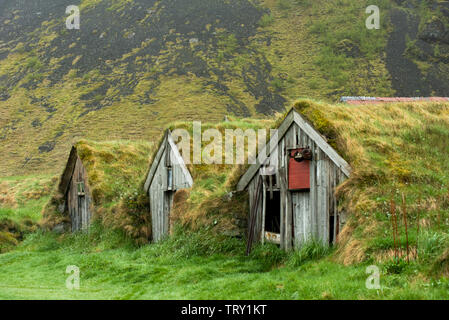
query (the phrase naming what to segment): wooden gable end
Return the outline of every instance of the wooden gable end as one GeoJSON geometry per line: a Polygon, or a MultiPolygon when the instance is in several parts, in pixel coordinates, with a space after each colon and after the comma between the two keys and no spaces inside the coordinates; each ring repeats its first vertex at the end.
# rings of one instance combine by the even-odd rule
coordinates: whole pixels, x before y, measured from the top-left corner
{"type": "Polygon", "coordinates": [[[189,188],[193,186],[193,179],[174,141],[169,130],[168,129],[150,168],[144,187],[144,191],[148,192],[154,183],[156,183],[165,190],[169,187],[174,190],[189,188]],[[168,185],[169,177],[168,179],[168,174],[172,175],[171,186],[168,185]]]}
{"type": "MultiPolygon", "coordinates": [[[[277,146],[280,158],[278,163],[280,167],[282,166],[283,156],[286,148],[294,148],[298,146],[289,139],[285,138],[286,134],[291,131],[292,124],[295,124],[298,128],[292,129],[297,131],[300,130],[303,134],[303,136],[307,136],[309,140],[315,144],[317,148],[330,158],[330,159],[343,173],[347,177],[349,177],[351,170],[350,165],[328,144],[326,140],[319,132],[314,129],[312,125],[293,109],[292,108],[279,127],[277,137],[271,138],[268,144],[262,149],[261,153],[266,154],[268,158],[272,156],[274,150],[277,146]],[[272,139],[277,139],[275,143],[272,139]],[[288,145],[286,145],[286,140],[288,145]]],[[[237,190],[241,191],[247,188],[252,179],[255,177],[262,165],[259,161],[259,157],[257,157],[256,164],[251,165],[239,181],[237,185],[237,190]]]]}

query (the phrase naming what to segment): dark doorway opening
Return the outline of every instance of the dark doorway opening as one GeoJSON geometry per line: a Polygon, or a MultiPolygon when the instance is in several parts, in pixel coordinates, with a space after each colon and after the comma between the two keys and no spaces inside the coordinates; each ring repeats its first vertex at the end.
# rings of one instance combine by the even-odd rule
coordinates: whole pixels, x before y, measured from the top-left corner
{"type": "Polygon", "coordinates": [[[333,215],[329,217],[329,244],[331,245],[333,244],[335,239],[334,238],[334,217],[333,215]]]}
{"type": "Polygon", "coordinates": [[[265,220],[265,231],[280,234],[280,191],[272,191],[272,199],[270,196],[270,191],[266,191],[266,197],[265,220]]]}

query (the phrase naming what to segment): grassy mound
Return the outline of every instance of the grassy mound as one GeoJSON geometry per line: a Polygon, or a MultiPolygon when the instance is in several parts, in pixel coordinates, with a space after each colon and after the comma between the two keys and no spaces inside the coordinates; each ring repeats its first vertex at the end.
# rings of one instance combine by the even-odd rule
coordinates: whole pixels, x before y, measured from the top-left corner
{"type": "MultiPolygon", "coordinates": [[[[152,149],[152,144],[144,142],[132,142],[120,141],[99,143],[83,140],[74,145],[88,173],[88,183],[92,194],[94,210],[94,218],[100,219],[105,226],[121,230],[140,243],[147,242],[150,236],[150,227],[148,201],[140,182],[144,178],[148,165],[148,156],[152,149]]],[[[69,220],[67,216],[58,212],[58,206],[63,202],[63,195],[56,190],[43,211],[43,227],[51,228],[60,223],[69,220]]]]}
{"type": "Polygon", "coordinates": [[[350,219],[340,235],[340,245],[337,256],[344,264],[369,260],[384,261],[393,258],[405,260],[408,242],[409,259],[419,259],[440,270],[448,271],[447,259],[449,210],[449,164],[447,160],[449,153],[449,103],[416,103],[373,105],[367,106],[331,105],[304,100],[296,103],[294,108],[312,122],[327,138],[329,142],[349,161],[353,169],[351,177],[336,191],[345,198],[344,207],[350,214],[350,219]]]}

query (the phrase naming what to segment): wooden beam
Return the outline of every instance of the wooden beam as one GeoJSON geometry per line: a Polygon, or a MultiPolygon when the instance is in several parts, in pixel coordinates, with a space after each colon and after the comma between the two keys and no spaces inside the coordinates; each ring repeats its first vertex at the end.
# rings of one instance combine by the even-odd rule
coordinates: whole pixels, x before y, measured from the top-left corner
{"type": "Polygon", "coordinates": [[[351,167],[326,141],[299,113],[294,112],[294,117],[295,121],[301,128],[316,144],[343,172],[348,178],[351,171],[351,167]]]}
{"type": "Polygon", "coordinates": [[[279,168],[280,186],[281,189],[280,194],[280,245],[281,249],[286,249],[287,247],[286,235],[286,231],[288,228],[286,224],[287,198],[287,185],[286,178],[285,176],[286,172],[285,168],[281,168],[280,170],[279,168]]]}
{"type": "Polygon", "coordinates": [[[265,227],[266,209],[266,194],[267,190],[265,181],[263,181],[263,191],[262,206],[263,204],[262,211],[262,219],[261,224],[262,226],[261,231],[262,229],[261,236],[261,243],[263,244],[265,240],[265,227]]]}
{"type": "Polygon", "coordinates": [[[151,183],[155,174],[160,161],[163,154],[166,148],[166,145],[165,140],[167,139],[168,135],[168,130],[165,134],[164,139],[151,165],[146,181],[144,185],[144,191],[147,193],[151,185],[151,183]]]}
{"type": "MultiPolygon", "coordinates": [[[[274,145],[274,137],[271,137],[269,142],[258,154],[265,154],[269,158],[279,142],[283,137],[286,133],[294,121],[293,108],[288,114],[278,129],[278,133],[276,142],[274,145]],[[267,153],[267,149],[271,151],[267,153]],[[270,147],[273,145],[273,148],[270,147]]],[[[243,176],[242,176],[237,185],[237,191],[243,191],[247,187],[249,183],[258,171],[262,164],[259,161],[259,157],[256,158],[256,163],[250,166],[250,167],[243,176]]]]}
{"type": "Polygon", "coordinates": [[[248,230],[248,240],[246,249],[246,253],[247,257],[250,254],[254,240],[257,229],[256,231],[257,216],[259,208],[260,198],[260,194],[263,189],[262,187],[263,183],[262,182],[262,178],[259,176],[258,180],[255,183],[256,186],[254,191],[252,204],[252,206],[250,201],[250,214],[248,230]]]}
{"type": "Polygon", "coordinates": [[[179,151],[178,148],[174,142],[170,132],[168,135],[167,141],[173,152],[174,159],[173,159],[172,163],[179,165],[186,179],[189,186],[192,187],[193,185],[193,179],[190,173],[185,164],[184,160],[179,151]]]}
{"type": "Polygon", "coordinates": [[[76,164],[78,157],[76,148],[73,146],[71,149],[66,166],[63,173],[61,177],[60,183],[58,187],[59,192],[65,196],[69,188],[71,180],[76,164]]]}

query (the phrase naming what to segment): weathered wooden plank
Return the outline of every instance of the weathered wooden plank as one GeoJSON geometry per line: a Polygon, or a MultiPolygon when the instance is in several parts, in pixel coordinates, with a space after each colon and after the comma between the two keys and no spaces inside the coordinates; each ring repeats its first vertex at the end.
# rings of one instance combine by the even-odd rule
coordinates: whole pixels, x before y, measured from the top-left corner
{"type": "Polygon", "coordinates": [[[285,148],[285,139],[282,139],[280,145],[280,149],[279,156],[280,154],[279,162],[278,162],[280,167],[283,168],[287,167],[286,166],[285,159],[286,161],[285,148]]]}
{"type": "Polygon", "coordinates": [[[308,205],[308,201],[310,197],[310,193],[306,192],[300,192],[299,195],[301,207],[301,212],[303,227],[303,243],[307,243],[313,239],[313,233],[314,225],[312,221],[311,220],[310,211],[308,205]]]}
{"type": "Polygon", "coordinates": [[[298,143],[297,136],[298,127],[296,124],[291,126],[293,133],[292,131],[293,141],[291,142],[293,147],[296,147],[298,143]]]}
{"type": "Polygon", "coordinates": [[[294,239],[294,246],[295,248],[299,247],[300,240],[301,236],[301,231],[302,225],[301,227],[300,223],[299,208],[297,194],[298,193],[294,192],[293,191],[292,196],[293,215],[294,225],[293,237],[294,239]]]}
{"type": "Polygon", "coordinates": [[[327,201],[327,192],[326,187],[327,179],[326,162],[321,151],[320,153],[317,165],[317,182],[319,183],[317,186],[317,210],[318,232],[318,239],[324,242],[326,238],[326,223],[327,207],[326,209],[327,201]]]}
{"type": "Polygon", "coordinates": [[[280,247],[285,250],[286,244],[286,231],[285,233],[286,227],[286,203],[287,199],[286,198],[287,186],[285,174],[285,168],[280,168],[279,170],[280,184],[280,234],[281,242],[280,247]]]}
{"type": "Polygon", "coordinates": [[[310,141],[310,147],[313,153],[313,158],[310,164],[310,195],[309,204],[310,208],[309,213],[309,220],[313,227],[311,228],[312,236],[317,239],[318,235],[318,227],[317,194],[318,187],[317,178],[317,170],[316,147],[314,141],[310,141]]]}
{"type": "Polygon", "coordinates": [[[297,138],[296,136],[296,142],[297,146],[301,144],[302,132],[298,125],[296,123],[295,125],[297,138]]]}
{"type": "Polygon", "coordinates": [[[295,241],[295,247],[298,248],[303,244],[304,238],[304,218],[302,214],[301,199],[298,192],[294,192],[292,195],[292,199],[294,208],[294,225],[295,235],[294,233],[295,241]]]}
{"type": "Polygon", "coordinates": [[[263,188],[262,207],[262,213],[261,228],[261,232],[260,237],[262,245],[263,244],[265,239],[264,232],[265,232],[265,228],[266,210],[266,198],[267,188],[265,180],[263,180],[263,188]]]}
{"type": "Polygon", "coordinates": [[[329,190],[329,162],[326,155],[323,154],[323,160],[322,164],[323,168],[322,175],[322,199],[323,203],[322,222],[322,233],[323,237],[321,238],[324,244],[329,244],[329,196],[328,198],[329,190]]]}
{"type": "Polygon", "coordinates": [[[301,131],[301,138],[299,144],[300,147],[307,147],[306,142],[308,138],[308,136],[304,131],[300,129],[301,131]]]}
{"type": "MultiPolygon", "coordinates": [[[[285,142],[285,145],[286,149],[291,149],[296,147],[295,139],[296,131],[296,127],[298,127],[294,124],[290,126],[290,127],[286,133],[284,138],[285,142]]],[[[288,161],[288,157],[286,160],[288,161]]]]}
{"type": "Polygon", "coordinates": [[[253,204],[250,208],[250,212],[248,228],[248,240],[247,244],[246,253],[248,255],[252,248],[253,242],[258,240],[260,236],[259,232],[261,225],[261,220],[260,222],[261,214],[261,203],[262,195],[261,197],[262,189],[262,180],[259,176],[249,187],[250,193],[254,197],[250,197],[251,201],[253,204]]]}
{"type": "Polygon", "coordinates": [[[334,168],[334,177],[332,186],[332,190],[331,195],[332,193],[333,211],[334,218],[333,233],[333,244],[336,244],[337,236],[337,230],[338,212],[338,208],[337,199],[335,193],[337,182],[338,169],[335,165],[334,168]]]}
{"type": "Polygon", "coordinates": [[[304,195],[302,194],[298,194],[300,206],[300,212],[302,220],[301,222],[302,224],[302,244],[307,243],[305,242],[309,241],[310,235],[310,229],[314,226],[310,222],[309,216],[307,211],[306,211],[304,195]]]}
{"type": "Polygon", "coordinates": [[[286,200],[285,217],[285,249],[289,251],[292,247],[293,234],[292,233],[292,226],[294,225],[293,218],[293,209],[292,196],[290,191],[286,189],[286,197],[285,202],[286,200]]]}

